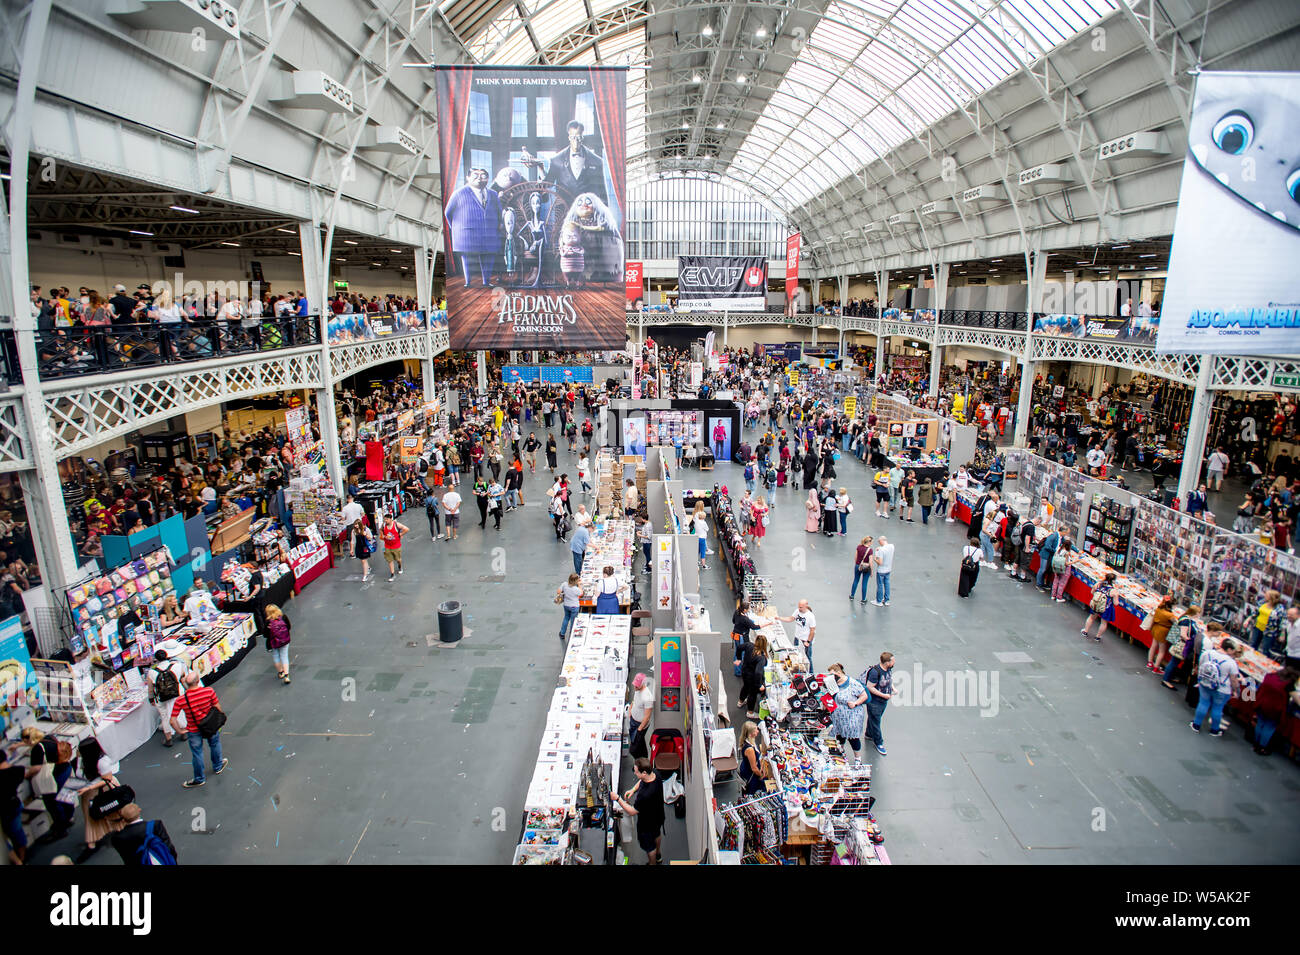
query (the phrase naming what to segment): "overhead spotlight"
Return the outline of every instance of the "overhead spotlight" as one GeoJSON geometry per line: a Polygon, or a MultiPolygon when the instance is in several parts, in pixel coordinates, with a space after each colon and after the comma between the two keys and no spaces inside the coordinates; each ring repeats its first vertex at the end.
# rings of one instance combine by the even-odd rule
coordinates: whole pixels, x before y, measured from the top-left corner
{"type": "Polygon", "coordinates": [[[688,130],[690,127],[689,123],[685,121],[681,124],[681,129],[686,130],[688,130]]]}
{"type": "Polygon", "coordinates": [[[720,122],[714,127],[718,130],[724,130],[725,128],[725,124],[720,122]]]}
{"type": "Polygon", "coordinates": [[[696,73],[692,75],[691,82],[697,84],[703,81],[701,77],[700,74],[696,73]]]}
{"type": "Polygon", "coordinates": [[[760,39],[766,37],[767,33],[766,29],[764,27],[760,27],[755,31],[755,36],[760,39]]]}
{"type": "Polygon", "coordinates": [[[711,24],[705,24],[702,30],[702,34],[707,37],[713,35],[713,29],[711,24]]]}
{"type": "Polygon", "coordinates": [[[747,78],[745,74],[739,74],[737,77],[737,83],[743,85],[747,82],[747,78]]]}

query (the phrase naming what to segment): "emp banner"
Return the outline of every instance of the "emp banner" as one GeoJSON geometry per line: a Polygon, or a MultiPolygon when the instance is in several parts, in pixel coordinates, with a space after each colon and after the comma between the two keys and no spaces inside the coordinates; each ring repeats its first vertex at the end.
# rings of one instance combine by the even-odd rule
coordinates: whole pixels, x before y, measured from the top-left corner
{"type": "Polygon", "coordinates": [[[626,67],[557,68],[447,66],[436,70],[450,346],[454,349],[622,349],[626,341],[623,228],[626,206],[626,67]]]}
{"type": "Polygon", "coordinates": [[[766,303],[767,261],[764,257],[734,257],[678,256],[679,311],[764,311],[766,303]]]}

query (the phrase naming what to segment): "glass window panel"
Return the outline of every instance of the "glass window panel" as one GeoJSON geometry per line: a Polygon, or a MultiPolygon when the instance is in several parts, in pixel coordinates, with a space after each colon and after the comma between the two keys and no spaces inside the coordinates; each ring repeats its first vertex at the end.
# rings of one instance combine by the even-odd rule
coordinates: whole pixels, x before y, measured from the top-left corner
{"type": "Polygon", "coordinates": [[[544,47],[549,47],[569,30],[586,21],[586,17],[583,0],[554,0],[536,10],[531,19],[531,24],[538,43],[544,47]]]}
{"type": "Polygon", "coordinates": [[[577,95],[575,105],[575,119],[583,124],[585,135],[591,136],[597,128],[595,119],[594,106],[594,93],[589,91],[577,95]]]}
{"type": "Polygon", "coordinates": [[[512,102],[512,123],[511,136],[522,138],[529,136],[528,123],[528,100],[524,97],[513,97],[512,102]]]}
{"type": "Polygon", "coordinates": [[[490,150],[474,149],[470,149],[470,168],[480,168],[488,171],[489,175],[493,174],[492,154],[490,150]]]}
{"type": "Polygon", "coordinates": [[[550,97],[538,97],[536,101],[536,134],[538,138],[543,139],[554,138],[552,107],[552,101],[550,97]]]}
{"type": "Polygon", "coordinates": [[[492,136],[489,103],[489,98],[486,93],[470,92],[470,113],[469,120],[470,134],[480,136],[492,136]]]}

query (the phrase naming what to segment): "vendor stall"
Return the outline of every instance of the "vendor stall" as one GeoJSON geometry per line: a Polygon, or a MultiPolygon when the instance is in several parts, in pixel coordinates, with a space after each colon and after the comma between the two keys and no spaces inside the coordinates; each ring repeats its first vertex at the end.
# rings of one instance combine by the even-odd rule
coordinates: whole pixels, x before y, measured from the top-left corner
{"type": "Polygon", "coordinates": [[[590,541],[585,552],[581,572],[581,588],[580,607],[586,610],[594,609],[599,585],[605,566],[612,566],[619,581],[618,598],[621,613],[629,613],[632,600],[632,584],[633,580],[632,563],[635,544],[635,528],[633,522],[628,520],[609,520],[595,523],[592,528],[590,541]]]}
{"type": "Polygon", "coordinates": [[[610,795],[618,790],[632,620],[630,616],[580,614],[575,618],[541,741],[537,762],[526,796],[520,843],[515,855],[515,864],[561,864],[574,861],[610,861],[614,833],[610,795]]]}

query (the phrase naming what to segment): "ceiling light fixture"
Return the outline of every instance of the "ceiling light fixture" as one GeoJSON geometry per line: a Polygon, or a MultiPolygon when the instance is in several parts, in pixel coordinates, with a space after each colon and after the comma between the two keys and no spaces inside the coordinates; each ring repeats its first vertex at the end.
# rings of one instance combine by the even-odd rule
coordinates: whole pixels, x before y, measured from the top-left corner
{"type": "Polygon", "coordinates": [[[1126,249],[1132,247],[1126,243],[1121,245],[1115,245],[1110,248],[1114,249],[1126,249]]]}
{"type": "Polygon", "coordinates": [[[398,249],[390,249],[390,252],[396,253],[400,253],[404,250],[398,249]]]}
{"type": "Polygon", "coordinates": [[[1151,253],[1147,254],[1139,254],[1137,258],[1149,258],[1156,257],[1158,253],[1151,253]]]}
{"type": "Polygon", "coordinates": [[[344,239],[345,240],[343,240],[345,244],[354,245],[352,246],[358,245],[357,241],[344,239]]]}
{"type": "Polygon", "coordinates": [[[760,39],[766,37],[767,33],[766,29],[764,27],[760,27],[755,31],[755,36],[760,39]]]}
{"type": "Polygon", "coordinates": [[[292,256],[301,257],[301,253],[290,251],[286,253],[292,256]]]}
{"type": "Polygon", "coordinates": [[[293,234],[295,230],[290,229],[281,227],[277,227],[277,231],[289,234],[293,234]]]}
{"type": "Polygon", "coordinates": [[[128,231],[132,234],[148,236],[152,236],[155,234],[153,232],[141,230],[132,229],[128,231]]]}
{"type": "Polygon", "coordinates": [[[690,127],[689,123],[685,121],[682,122],[681,128],[684,130],[688,130],[690,127]]]}
{"type": "Polygon", "coordinates": [[[177,205],[172,205],[168,207],[172,210],[192,214],[200,214],[198,210],[177,205]]]}
{"type": "Polygon", "coordinates": [[[219,243],[226,246],[239,247],[239,243],[235,242],[225,241],[221,241],[223,242],[219,243]]]}
{"type": "Polygon", "coordinates": [[[720,122],[716,125],[716,129],[721,130],[725,129],[725,124],[720,122]]]}
{"type": "Polygon", "coordinates": [[[691,82],[697,84],[702,81],[700,74],[696,73],[692,75],[691,82]]]}
{"type": "Polygon", "coordinates": [[[702,34],[707,37],[713,35],[713,29],[711,24],[705,24],[702,30],[702,34]]]}

